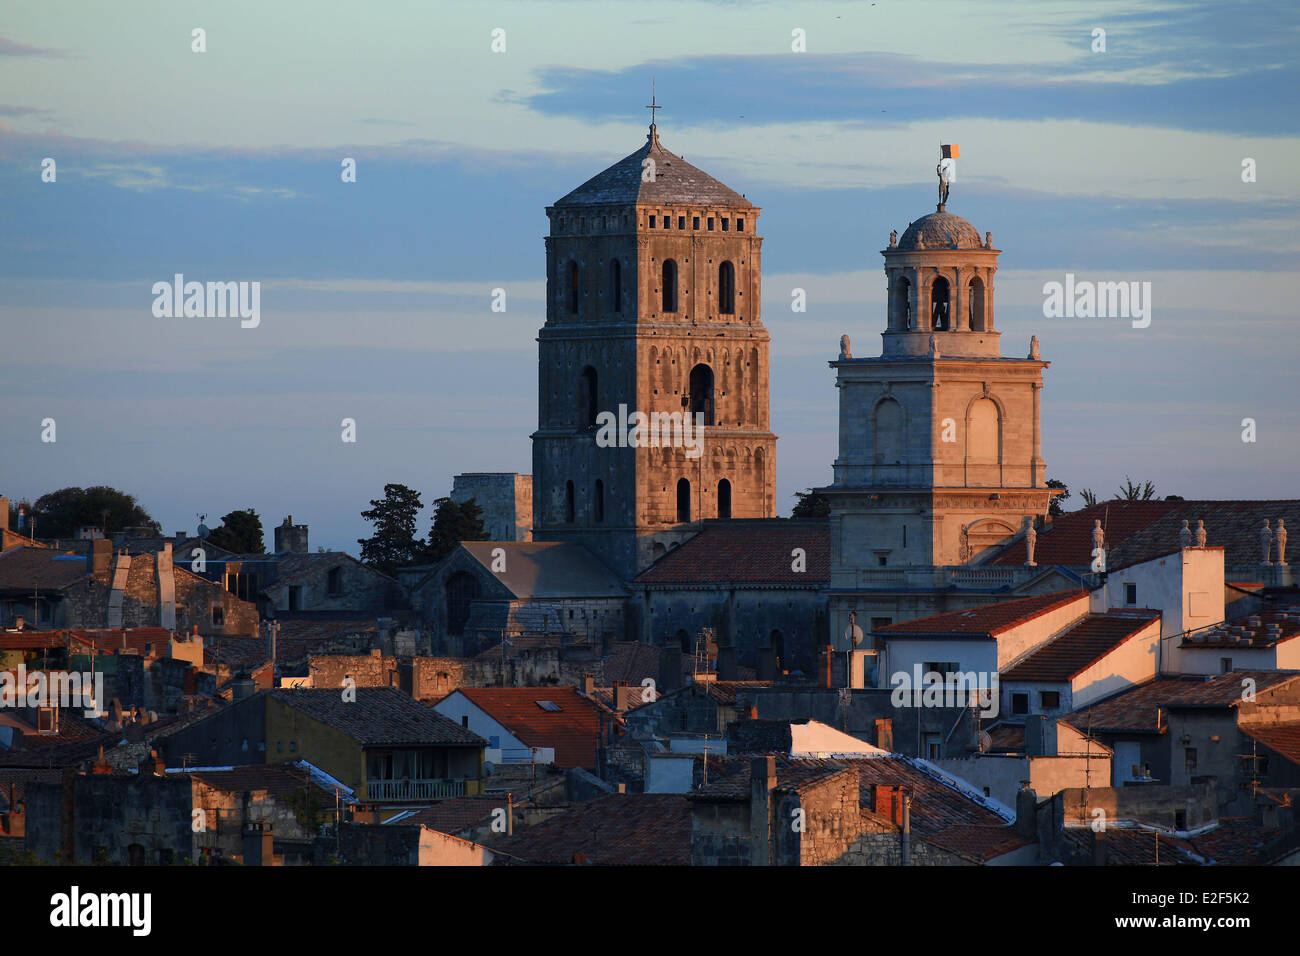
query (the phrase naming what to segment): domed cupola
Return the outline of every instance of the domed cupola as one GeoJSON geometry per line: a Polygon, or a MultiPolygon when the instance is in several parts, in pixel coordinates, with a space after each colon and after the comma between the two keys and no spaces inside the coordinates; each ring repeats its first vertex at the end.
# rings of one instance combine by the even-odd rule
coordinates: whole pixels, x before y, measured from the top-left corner
{"type": "Polygon", "coordinates": [[[989,232],[981,239],[979,231],[963,217],[949,213],[941,203],[936,211],[909,223],[901,238],[892,231],[889,246],[882,251],[888,283],[888,317],[882,355],[889,357],[997,358],[1000,354],[993,318],[993,282],[999,251],[993,248],[989,232]]]}

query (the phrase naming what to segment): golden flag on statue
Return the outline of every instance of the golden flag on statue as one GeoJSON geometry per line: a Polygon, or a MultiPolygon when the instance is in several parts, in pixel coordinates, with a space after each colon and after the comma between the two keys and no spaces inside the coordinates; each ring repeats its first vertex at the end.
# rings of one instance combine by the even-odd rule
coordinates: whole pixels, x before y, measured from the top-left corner
{"type": "Polygon", "coordinates": [[[949,145],[941,145],[942,158],[959,158],[959,148],[958,144],[953,144],[949,145]]]}

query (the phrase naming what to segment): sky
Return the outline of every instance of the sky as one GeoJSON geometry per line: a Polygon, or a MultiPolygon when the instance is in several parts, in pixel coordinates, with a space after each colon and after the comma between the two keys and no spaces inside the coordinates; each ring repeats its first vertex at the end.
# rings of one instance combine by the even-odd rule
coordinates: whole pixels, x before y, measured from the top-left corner
{"type": "Polygon", "coordinates": [[[268,531],[288,514],[311,527],[311,545],[354,552],[370,528],[359,515],[390,481],[415,487],[429,506],[462,471],[531,471],[530,433],[537,425],[536,333],[544,321],[544,207],[643,144],[653,79],[662,144],[762,206],[764,323],[772,336],[771,399],[780,513],[788,514],[797,490],[830,483],[838,417],[832,360],[845,333],[857,356],[877,354],[883,323],[887,234],[934,209],[937,143],[961,145],[949,206],[1003,249],[994,293],[1003,354],[1023,355],[1036,334],[1046,361],[1041,441],[1048,475],[1107,497],[1128,477],[1187,498],[1295,498],[1300,425],[1296,279],[1300,262],[1300,7],[1291,0],[1244,3],[903,2],[791,3],[452,3],[50,2],[9,7],[0,32],[0,496],[31,498],[68,485],[108,484],[134,494],[169,534],[250,506],[268,531]],[[152,286],[179,273],[189,281],[260,281],[261,323],[245,329],[237,318],[156,318],[152,286]],[[1045,317],[1043,284],[1075,279],[1151,282],[1152,319],[1045,317]],[[492,289],[506,289],[506,312],[491,312],[492,289]],[[341,441],[342,419],[356,420],[356,442],[341,441]],[[795,288],[806,290],[807,312],[791,311],[795,288]],[[356,160],[356,182],[342,182],[343,159],[356,160]]]}

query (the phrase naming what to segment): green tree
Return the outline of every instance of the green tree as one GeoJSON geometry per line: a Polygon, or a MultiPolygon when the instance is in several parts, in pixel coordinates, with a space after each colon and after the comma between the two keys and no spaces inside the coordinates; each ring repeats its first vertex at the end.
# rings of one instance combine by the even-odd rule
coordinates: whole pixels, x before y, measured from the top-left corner
{"type": "Polygon", "coordinates": [[[1084,503],[1084,507],[1094,507],[1097,503],[1096,493],[1092,489],[1086,488],[1080,492],[1080,496],[1084,503]]]}
{"type": "Polygon", "coordinates": [[[435,512],[428,540],[427,560],[434,562],[440,561],[452,553],[461,541],[472,540],[487,540],[489,536],[482,521],[482,509],[478,506],[475,498],[471,498],[460,504],[445,496],[435,500],[435,512]]]}
{"type": "Polygon", "coordinates": [[[233,511],[223,516],[221,525],[211,531],[206,540],[213,545],[236,554],[265,554],[263,528],[259,517],[253,508],[233,511]]]}
{"type": "Polygon", "coordinates": [[[371,509],[360,513],[363,518],[374,525],[374,533],[369,539],[358,539],[363,563],[390,575],[398,568],[418,563],[424,556],[426,548],[416,536],[417,517],[422,507],[420,493],[402,484],[389,483],[384,485],[384,498],[370,500],[371,509]]]}
{"type": "Polygon", "coordinates": [[[1150,480],[1140,485],[1136,484],[1126,474],[1125,483],[1120,488],[1115,498],[1123,500],[1152,500],[1156,494],[1154,485],[1150,480]]]}
{"type": "Polygon", "coordinates": [[[1046,483],[1048,488],[1058,489],[1062,489],[1064,493],[1053,498],[1049,507],[1049,516],[1053,518],[1059,516],[1065,512],[1063,502],[1071,497],[1071,495],[1066,484],[1058,479],[1048,479],[1046,483]]]}
{"type": "MultiPolygon", "coordinates": [[[[134,496],[107,486],[94,486],[89,488],[69,487],[43,495],[29,509],[29,517],[35,521],[35,533],[44,538],[73,538],[79,528],[85,526],[99,527],[107,536],[133,526],[147,527],[156,533],[160,530],[158,523],[140,506],[134,496]]],[[[32,526],[30,521],[26,532],[31,533],[32,526]]]]}
{"type": "Polygon", "coordinates": [[[811,489],[800,492],[795,492],[794,495],[798,500],[791,513],[791,519],[811,519],[827,517],[830,515],[830,509],[829,500],[820,493],[811,489]]]}

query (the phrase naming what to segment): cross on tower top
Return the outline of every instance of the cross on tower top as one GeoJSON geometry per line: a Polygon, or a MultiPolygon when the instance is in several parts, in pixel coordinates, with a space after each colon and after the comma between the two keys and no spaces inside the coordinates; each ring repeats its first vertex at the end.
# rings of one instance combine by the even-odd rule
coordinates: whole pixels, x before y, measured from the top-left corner
{"type": "Polygon", "coordinates": [[[657,132],[656,120],[656,115],[655,111],[664,108],[657,105],[655,94],[655,82],[652,77],[652,103],[644,107],[652,111],[652,118],[650,126],[651,136],[657,132]]]}

